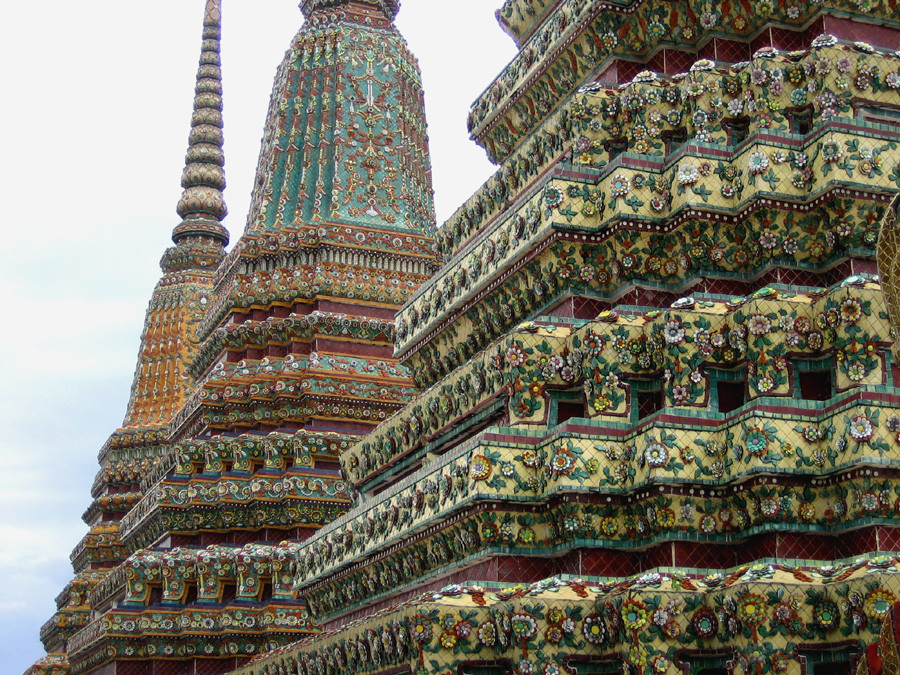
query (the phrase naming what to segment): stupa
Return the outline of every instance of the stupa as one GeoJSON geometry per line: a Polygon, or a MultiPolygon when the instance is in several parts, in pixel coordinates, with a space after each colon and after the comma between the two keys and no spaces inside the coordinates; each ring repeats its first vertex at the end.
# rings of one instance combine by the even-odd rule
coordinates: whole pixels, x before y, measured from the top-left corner
{"type": "Polygon", "coordinates": [[[390,1],[303,2],[305,20],[278,71],[265,130],[253,198],[245,232],[226,257],[227,233],[220,223],[225,214],[220,60],[221,2],[207,0],[192,126],[172,247],[162,259],[163,274],[148,309],[137,370],[124,426],[105,444],[85,521],[92,527],[71,556],[77,576],[58,598],[59,612],[43,627],[42,638],[49,654],[32,672],[109,673],[227,672],[259,653],[318,631],[303,604],[292,596],[293,553],[305,537],[346,511],[356,498],[339,468],[338,455],[414,397],[409,371],[393,358],[394,314],[421,282],[437,269],[430,167],[419,68],[392,22],[398,7],[390,1]]]}
{"type": "MultiPolygon", "coordinates": [[[[472,106],[468,128],[499,169],[440,229],[432,230],[427,146],[416,65],[393,28],[396,0],[305,0],[306,21],[276,80],[248,228],[233,251],[216,264],[223,242],[214,207],[186,207],[175,240],[204,248],[192,278],[199,305],[177,322],[190,326],[173,361],[188,383],[168,408],[151,398],[157,428],[118,431],[108,450],[135,478],[98,481],[94,508],[111,532],[95,567],[82,566],[48,634],[54,660],[70,672],[237,672],[244,675],[435,674],[828,675],[898,671],[894,605],[900,596],[900,369],[892,346],[900,318],[895,194],[900,186],[900,25],[896,0],[506,0],[496,14],[520,52],[472,106]]],[[[213,185],[189,165],[185,185],[213,185]]]]}

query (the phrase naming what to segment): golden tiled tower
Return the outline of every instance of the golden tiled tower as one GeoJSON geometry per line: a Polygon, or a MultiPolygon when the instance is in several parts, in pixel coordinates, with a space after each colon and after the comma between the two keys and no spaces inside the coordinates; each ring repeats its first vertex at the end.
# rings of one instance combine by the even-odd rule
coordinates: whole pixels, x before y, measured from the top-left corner
{"type": "MultiPolygon", "coordinates": [[[[434,234],[421,96],[415,64],[392,27],[396,0],[304,0],[305,23],[277,79],[245,236],[207,279],[208,301],[191,321],[177,365],[191,384],[168,408],[152,399],[159,435],[133,443],[153,464],[140,468],[112,518],[104,565],[80,570],[66,611],[81,622],[47,642],[70,672],[170,672],[218,672],[237,667],[244,675],[568,673],[814,675],[897,670],[894,604],[900,596],[900,375],[891,346],[900,315],[895,194],[900,186],[900,27],[897,0],[505,0],[497,16],[520,52],[472,106],[469,130],[498,166],[497,173],[434,234]]],[[[221,248],[222,236],[188,227],[184,240],[221,248]]],[[[122,467],[137,467],[138,450],[121,451],[122,467]]],[[[217,212],[185,210],[211,224],[217,212]]]]}

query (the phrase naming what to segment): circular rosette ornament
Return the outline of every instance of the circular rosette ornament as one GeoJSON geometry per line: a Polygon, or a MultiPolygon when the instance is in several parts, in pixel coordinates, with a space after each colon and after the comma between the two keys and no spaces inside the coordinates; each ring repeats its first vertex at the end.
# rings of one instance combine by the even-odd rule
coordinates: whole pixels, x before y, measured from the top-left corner
{"type": "Polygon", "coordinates": [[[621,174],[616,174],[613,178],[609,188],[610,193],[614,198],[623,197],[629,193],[631,189],[631,182],[627,175],[621,174]]]}
{"type": "Polygon", "coordinates": [[[762,596],[751,593],[747,593],[740,598],[737,604],[737,616],[746,625],[754,627],[765,621],[767,612],[767,600],[762,596]]]}
{"type": "Polygon", "coordinates": [[[421,614],[415,614],[410,621],[410,632],[414,640],[421,644],[431,640],[433,633],[432,623],[430,618],[421,614]]]}
{"type": "Polygon", "coordinates": [[[858,443],[862,443],[867,441],[872,438],[875,432],[875,428],[871,419],[866,416],[861,414],[856,414],[850,420],[849,429],[851,437],[858,443]]]}
{"type": "Polygon", "coordinates": [[[479,642],[486,647],[492,648],[496,645],[498,641],[496,624],[491,620],[487,620],[479,625],[476,632],[479,642]]]}
{"type": "Polygon", "coordinates": [[[760,456],[765,454],[769,446],[769,437],[765,430],[759,427],[753,427],[747,430],[746,437],[746,445],[748,454],[752,456],[760,456]]]}
{"type": "Polygon", "coordinates": [[[599,356],[604,348],[605,344],[603,337],[591,332],[587,332],[583,340],[583,346],[586,353],[590,356],[599,356]]]}
{"type": "Polygon", "coordinates": [[[703,607],[695,612],[691,622],[692,627],[696,635],[702,639],[712,639],[717,635],[719,627],[719,623],[715,612],[709,608],[703,607]]]}
{"type": "Polygon", "coordinates": [[[548,467],[552,475],[556,477],[567,476],[572,473],[575,467],[576,459],[573,453],[567,447],[558,446],[553,451],[548,467]]]}
{"type": "Polygon", "coordinates": [[[684,163],[679,166],[677,173],[677,180],[680,185],[693,185],[699,180],[700,174],[699,168],[690,163],[684,163]]]}
{"type": "Polygon", "coordinates": [[[763,152],[759,151],[751,154],[749,158],[749,163],[748,170],[751,175],[757,175],[763,173],[768,169],[770,164],[768,156],[763,152]]]}
{"type": "Polygon", "coordinates": [[[609,635],[605,620],[601,614],[594,613],[587,616],[583,623],[582,632],[585,639],[588,643],[597,646],[602,646],[607,642],[609,635]]]}
{"type": "Polygon", "coordinates": [[[638,631],[648,623],[648,613],[646,605],[637,600],[632,598],[624,601],[621,606],[620,613],[623,625],[627,631],[638,631]]]}
{"type": "Polygon", "coordinates": [[[527,642],[537,633],[537,622],[534,616],[526,612],[516,612],[510,618],[512,632],[516,639],[521,642],[523,650],[523,655],[527,658],[527,642]]]}
{"type": "Polygon", "coordinates": [[[868,617],[875,621],[881,621],[890,609],[891,606],[897,601],[893,593],[888,590],[881,588],[876,588],[867,595],[864,602],[865,612],[868,617]]]}
{"type": "Polygon", "coordinates": [[[482,481],[487,479],[492,473],[492,464],[489,458],[482,455],[477,455],[472,458],[470,465],[470,476],[475,481],[482,481]]]}
{"type": "Polygon", "coordinates": [[[837,140],[828,140],[823,143],[821,150],[823,160],[827,163],[833,163],[839,161],[843,155],[844,149],[842,142],[837,140]]]}
{"type": "Polygon", "coordinates": [[[550,209],[557,208],[562,204],[564,197],[563,191],[554,186],[550,186],[545,190],[544,197],[544,202],[547,208],[550,209]]]}
{"type": "Polygon", "coordinates": [[[837,604],[829,600],[821,600],[814,608],[813,614],[815,622],[822,630],[827,631],[835,629],[839,626],[840,620],[840,614],[837,604]]]}
{"type": "Polygon", "coordinates": [[[660,468],[666,466],[669,460],[669,453],[666,447],[662,443],[656,442],[652,442],[647,448],[645,452],[645,459],[648,466],[652,468],[660,468]]]}

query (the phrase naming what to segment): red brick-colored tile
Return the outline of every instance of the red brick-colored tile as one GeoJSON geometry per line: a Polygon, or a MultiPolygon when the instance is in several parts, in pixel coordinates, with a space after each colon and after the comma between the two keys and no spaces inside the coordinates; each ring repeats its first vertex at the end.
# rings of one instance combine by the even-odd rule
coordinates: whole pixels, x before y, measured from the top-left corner
{"type": "Polygon", "coordinates": [[[645,69],[644,64],[627,61],[620,61],[618,69],[618,79],[619,83],[630,83],[638,73],[645,69]]]}
{"type": "Polygon", "coordinates": [[[845,558],[852,557],[877,550],[877,532],[875,527],[870,527],[846,533],[835,539],[835,558],[845,558]]]}
{"type": "Polygon", "coordinates": [[[735,547],[736,564],[743,564],[753,562],[762,558],[774,558],[777,554],[777,546],[776,535],[772,534],[765,534],[756,536],[744,541],[735,547]]]}
{"type": "Polygon", "coordinates": [[[594,298],[580,297],[572,298],[573,304],[573,314],[574,318],[589,319],[594,319],[602,312],[610,309],[610,304],[594,298]]]}
{"type": "Polygon", "coordinates": [[[895,31],[888,28],[865,23],[865,24],[833,16],[824,16],[825,32],[832,34],[839,38],[851,41],[863,41],[876,46],[892,49],[900,49],[900,35],[895,31]]]}
{"type": "Polygon", "coordinates": [[[886,527],[879,527],[877,531],[878,541],[878,550],[887,552],[900,551],[900,528],[886,527]]]}
{"type": "Polygon", "coordinates": [[[745,43],[733,40],[719,39],[715,39],[715,60],[728,63],[735,63],[749,60],[751,54],[749,45],[745,43]]]}
{"type": "Polygon", "coordinates": [[[805,49],[808,45],[806,43],[806,37],[804,33],[784,28],[780,28],[772,27],[770,31],[772,46],[783,51],[792,51],[805,49]]]}
{"type": "Polygon", "coordinates": [[[733,547],[724,545],[710,544],[699,542],[677,542],[673,543],[675,562],[676,567],[703,569],[726,569],[735,566],[735,557],[733,547]]]}
{"type": "Polygon", "coordinates": [[[590,549],[582,552],[581,563],[582,574],[586,576],[630,576],[636,572],[635,562],[631,553],[606,549],[590,549]]]}
{"type": "Polygon", "coordinates": [[[831,537],[821,536],[811,534],[793,533],[778,533],[777,538],[777,554],[779,558],[828,561],[834,559],[834,542],[831,537]]]}
{"type": "Polygon", "coordinates": [[[193,661],[154,661],[152,664],[152,675],[176,675],[193,674],[193,661]]]}
{"type": "Polygon", "coordinates": [[[681,73],[688,72],[692,64],[697,60],[697,56],[693,53],[677,50],[663,50],[665,61],[664,67],[667,74],[673,75],[681,73]]]}
{"type": "Polygon", "coordinates": [[[151,675],[152,671],[152,664],[147,661],[123,661],[112,664],[107,664],[110,666],[94,673],[98,675],[134,675],[151,675]]]}
{"type": "Polygon", "coordinates": [[[536,558],[521,556],[507,556],[498,559],[498,581],[509,583],[529,583],[538,581],[554,575],[554,566],[553,561],[543,558],[536,558]]]}

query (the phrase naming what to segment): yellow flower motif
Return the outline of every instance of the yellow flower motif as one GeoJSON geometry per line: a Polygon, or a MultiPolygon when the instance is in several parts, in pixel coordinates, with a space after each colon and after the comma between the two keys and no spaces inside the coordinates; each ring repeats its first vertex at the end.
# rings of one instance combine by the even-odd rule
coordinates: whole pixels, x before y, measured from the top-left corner
{"type": "Polygon", "coordinates": [[[876,588],[867,595],[865,602],[866,611],[870,618],[878,620],[882,619],[896,601],[895,596],[890,591],[880,588],[876,588]]]}
{"type": "Polygon", "coordinates": [[[641,645],[633,646],[629,651],[628,661],[635,666],[643,666],[647,660],[647,653],[646,648],[641,645]]]}
{"type": "Polygon", "coordinates": [[[755,625],[763,622],[766,618],[767,603],[765,598],[756,594],[748,593],[740,599],[737,609],[738,617],[744,622],[751,625],[755,625]]]}
{"type": "Polygon", "coordinates": [[[648,620],[648,613],[645,605],[637,600],[633,599],[629,599],[623,602],[621,609],[621,615],[624,625],[627,630],[638,630],[644,626],[648,620]]]}

